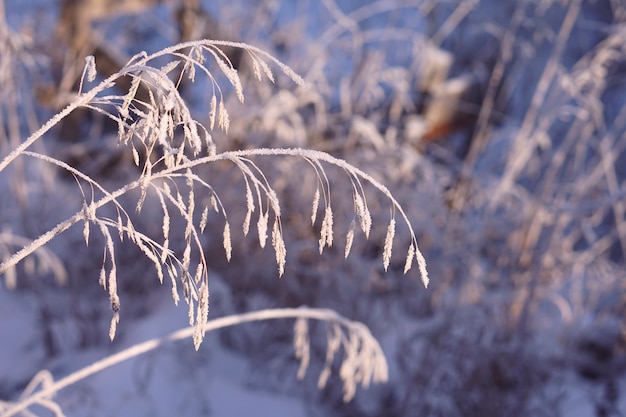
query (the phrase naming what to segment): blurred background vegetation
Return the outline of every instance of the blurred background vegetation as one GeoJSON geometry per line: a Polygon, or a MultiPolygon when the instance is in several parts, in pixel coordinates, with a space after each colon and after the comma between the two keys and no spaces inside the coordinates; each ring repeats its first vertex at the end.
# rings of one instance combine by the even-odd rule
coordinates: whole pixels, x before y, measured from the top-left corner
{"type": "MultiPolygon", "coordinates": [[[[350,257],[344,261],[342,240],[320,257],[317,247],[319,231],[310,225],[310,209],[317,178],[304,164],[278,158],[259,163],[282,198],[288,255],[285,276],[279,282],[273,254],[234,232],[232,262],[224,260],[221,233],[204,241],[218,290],[211,300],[210,316],[270,307],[299,306],[329,307],[367,324],[383,343],[391,368],[391,380],[344,405],[338,380],[317,391],[315,367],[321,368],[327,346],[320,336],[309,377],[296,385],[291,325],[255,325],[222,332],[221,343],[250,360],[250,386],[303,397],[314,416],[573,416],[624,416],[626,391],[626,6],[621,0],[371,0],[259,0],[139,0],[32,1],[0,0],[0,155],[4,154],[73,98],[87,55],[94,55],[100,75],[113,74],[138,51],[152,52],[179,41],[207,38],[246,42],[271,52],[305,78],[308,86],[299,89],[279,78],[275,84],[253,82],[250,62],[235,49],[225,51],[244,79],[246,102],[240,105],[231,91],[227,99],[232,124],[228,135],[215,133],[218,151],[262,147],[304,147],[325,151],[349,161],[388,186],[408,213],[428,264],[432,284],[424,291],[417,276],[403,276],[404,253],[396,253],[386,274],[380,261],[389,213],[381,196],[370,195],[370,210],[378,219],[369,240],[356,238],[350,257]]],[[[108,343],[108,302],[97,283],[102,257],[101,244],[85,247],[80,230],[71,230],[48,247],[50,259],[24,262],[14,283],[6,276],[4,285],[33,296],[42,350],[33,366],[41,368],[58,356],[108,343]]],[[[44,165],[21,161],[0,177],[0,255],[23,245],[16,236],[33,239],[82,205],[73,179],[44,165]]],[[[131,153],[115,142],[116,128],[95,112],[81,110],[68,118],[38,146],[107,184],[121,184],[135,172],[131,153]]],[[[134,246],[121,244],[119,251],[121,296],[125,298],[125,322],[151,314],[163,288],[134,246]]],[[[219,191],[235,224],[245,215],[244,187],[231,167],[215,165],[203,173],[219,191]]],[[[352,213],[351,187],[338,171],[329,169],[338,232],[345,237],[352,213]]],[[[208,85],[183,83],[181,90],[199,119],[208,121],[208,85]]],[[[0,398],[10,398],[32,374],[0,378],[0,398]]],[[[160,231],[159,211],[146,208],[138,220],[145,230],[160,231]]],[[[408,244],[408,233],[398,230],[396,239],[408,244]]]]}

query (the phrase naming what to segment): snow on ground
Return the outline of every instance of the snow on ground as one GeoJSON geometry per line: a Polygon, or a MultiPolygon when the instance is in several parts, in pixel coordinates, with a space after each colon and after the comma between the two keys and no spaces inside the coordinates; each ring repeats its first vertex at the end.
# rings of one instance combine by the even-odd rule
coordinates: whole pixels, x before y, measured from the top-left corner
{"type": "Polygon", "coordinates": [[[35,297],[5,290],[0,284],[0,400],[4,400],[8,395],[12,394],[17,384],[26,384],[29,378],[38,371],[44,353],[40,341],[40,337],[36,323],[36,313],[37,309],[35,297]]]}
{"type": "MultiPolygon", "coordinates": [[[[67,416],[233,416],[255,416],[259,417],[280,415],[297,417],[305,415],[305,406],[300,400],[270,392],[255,391],[245,384],[249,369],[245,360],[224,350],[215,334],[208,334],[199,352],[195,351],[191,339],[165,344],[153,351],[113,366],[59,392],[55,398],[67,416]]],[[[137,320],[122,320],[119,326],[121,338],[112,344],[81,352],[69,351],[52,360],[44,361],[35,314],[37,310],[31,298],[19,292],[0,291],[0,384],[3,401],[9,391],[14,399],[19,395],[14,384],[24,385],[42,367],[48,367],[56,380],[80,368],[132,345],[152,338],[164,336],[185,326],[188,320],[186,306],[177,307],[165,294],[155,302],[156,309],[145,318],[137,320]]],[[[49,415],[40,408],[32,409],[40,415],[49,415]]]]}

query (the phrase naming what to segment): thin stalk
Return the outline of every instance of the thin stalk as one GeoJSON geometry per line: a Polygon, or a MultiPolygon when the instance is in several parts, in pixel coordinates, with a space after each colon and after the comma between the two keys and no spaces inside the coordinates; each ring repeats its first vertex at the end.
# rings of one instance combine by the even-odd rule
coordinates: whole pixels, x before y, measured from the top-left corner
{"type": "MultiPolygon", "coordinates": [[[[195,327],[188,327],[183,329],[175,331],[164,337],[156,338],[137,344],[117,353],[96,362],[69,375],[46,387],[27,398],[22,400],[4,412],[0,417],[10,417],[27,410],[30,406],[46,402],[57,392],[105,369],[155,349],[167,343],[185,339],[192,337],[196,331],[195,327]]],[[[204,328],[205,332],[216,330],[240,324],[265,320],[296,318],[310,319],[336,323],[347,328],[353,328],[361,323],[354,322],[343,317],[331,310],[325,309],[301,308],[285,308],[283,309],[270,309],[228,316],[208,321],[204,328]]],[[[368,343],[375,343],[382,357],[382,349],[372,336],[368,343]]]]}

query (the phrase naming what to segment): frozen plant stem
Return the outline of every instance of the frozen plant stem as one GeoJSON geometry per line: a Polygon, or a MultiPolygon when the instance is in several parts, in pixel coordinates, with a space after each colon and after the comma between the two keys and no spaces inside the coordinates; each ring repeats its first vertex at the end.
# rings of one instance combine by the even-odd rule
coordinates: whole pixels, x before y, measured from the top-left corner
{"type": "MultiPolygon", "coordinates": [[[[327,309],[297,308],[285,309],[271,309],[229,316],[212,320],[205,324],[204,329],[207,332],[240,324],[265,320],[284,319],[293,318],[318,320],[339,325],[349,330],[360,332],[363,344],[369,344],[377,355],[375,359],[383,362],[377,364],[378,373],[372,374],[373,382],[384,382],[387,377],[387,368],[382,349],[378,343],[362,324],[346,319],[335,312],[327,309]]],[[[55,393],[75,383],[112,366],[155,349],[167,343],[189,338],[194,335],[195,327],[194,326],[176,331],[164,337],[152,339],[133,346],[115,354],[107,357],[65,377],[22,400],[2,413],[0,417],[9,417],[25,411],[33,405],[48,402],[55,393]]],[[[362,385],[367,385],[370,381],[362,381],[362,385]]]]}

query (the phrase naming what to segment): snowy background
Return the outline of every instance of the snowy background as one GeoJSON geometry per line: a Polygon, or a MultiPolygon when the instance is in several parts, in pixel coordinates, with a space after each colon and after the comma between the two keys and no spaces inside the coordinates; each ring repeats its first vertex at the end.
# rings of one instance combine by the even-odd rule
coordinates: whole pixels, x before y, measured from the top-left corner
{"type": "MultiPolygon", "coordinates": [[[[284,276],[279,280],[272,250],[259,248],[257,241],[233,232],[233,259],[225,262],[221,218],[210,218],[204,243],[210,270],[210,318],[274,307],[325,307],[366,324],[383,347],[390,367],[389,382],[359,391],[352,402],[343,403],[337,364],[325,389],[316,388],[326,353],[325,326],[312,324],[312,359],[305,378],[299,382],[293,344],[293,320],[248,324],[208,334],[198,353],[190,340],[170,343],[76,383],[53,397],[67,416],[545,416],[602,417],[626,415],[626,6],[621,0],[452,0],[134,1],[90,0],[82,2],[1,0],[0,61],[0,158],[67,104],[88,55],[94,54],[100,73],[140,51],[152,52],[182,40],[209,38],[244,42],[265,49],[293,68],[308,83],[304,89],[279,75],[275,84],[255,81],[247,58],[234,50],[224,50],[243,78],[245,98],[243,105],[226,89],[231,126],[228,134],[214,132],[218,151],[264,147],[303,147],[321,150],[348,161],[387,185],[408,214],[427,262],[432,283],[424,290],[416,270],[404,276],[404,250],[396,250],[386,273],[381,260],[389,214],[387,201],[373,190],[365,190],[375,225],[368,240],[357,233],[351,255],[344,260],[344,245],[353,210],[352,189],[342,170],[329,168],[337,234],[335,246],[318,255],[319,225],[310,227],[311,203],[318,179],[306,162],[284,158],[257,160],[281,199],[288,257],[284,276]]],[[[73,227],[0,279],[0,401],[16,401],[39,370],[48,370],[56,380],[122,349],[187,326],[187,308],[173,305],[168,284],[160,285],[151,263],[128,241],[117,245],[121,317],[115,342],[109,342],[110,303],[98,283],[104,242],[94,235],[86,248],[81,227],[73,227]]],[[[71,174],[22,157],[0,174],[0,257],[5,258],[81,208],[83,197],[71,174]]],[[[33,148],[62,159],[113,189],[137,177],[130,149],[117,146],[116,130],[95,113],[81,112],[56,126],[33,148]]],[[[218,164],[202,172],[227,205],[232,224],[240,224],[246,211],[241,178],[230,167],[218,164]]],[[[200,121],[208,122],[208,82],[184,83],[180,90],[200,121]]],[[[134,224],[157,235],[162,225],[158,208],[147,204],[134,224]]],[[[398,228],[396,242],[409,242],[407,230],[398,228]]],[[[51,415],[50,411],[35,406],[35,415],[51,415]]]]}

